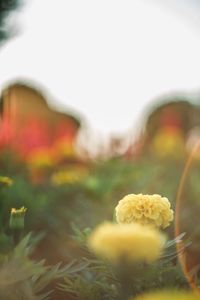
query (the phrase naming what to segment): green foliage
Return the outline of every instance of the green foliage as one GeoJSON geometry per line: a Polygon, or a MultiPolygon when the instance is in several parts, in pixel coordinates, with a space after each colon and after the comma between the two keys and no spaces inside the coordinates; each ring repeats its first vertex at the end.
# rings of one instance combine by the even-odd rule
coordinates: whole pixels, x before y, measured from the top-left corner
{"type": "MultiPolygon", "coordinates": [[[[44,181],[37,185],[31,182],[29,172],[23,164],[15,163],[11,160],[1,162],[1,175],[11,177],[13,184],[9,186],[0,186],[0,272],[7,269],[11,279],[9,288],[0,288],[0,298],[7,300],[17,300],[19,296],[15,290],[17,285],[18,293],[27,295],[24,299],[42,299],[48,296],[52,299],[64,299],[101,300],[108,299],[117,300],[126,299],[128,294],[135,295],[145,291],[157,288],[189,288],[184,277],[177,259],[175,243],[184,237],[182,235],[173,241],[173,225],[166,230],[169,237],[165,250],[165,254],[162,259],[151,265],[137,265],[125,268],[130,272],[121,273],[109,263],[95,258],[88,250],[86,243],[92,227],[105,220],[113,220],[113,211],[119,200],[127,194],[132,193],[146,193],[150,194],[157,193],[168,198],[175,209],[176,194],[183,169],[183,163],[161,162],[145,157],[141,160],[129,161],[122,159],[113,159],[103,163],[97,162],[88,165],[88,175],[78,182],[68,183],[58,186],[52,185],[51,176],[58,169],[50,170],[44,181]],[[11,207],[19,208],[23,206],[27,208],[24,233],[27,237],[28,232],[33,231],[37,233],[44,232],[44,236],[34,243],[32,234],[20,250],[21,255],[17,260],[13,250],[15,246],[12,233],[8,226],[11,207]],[[48,293],[56,287],[60,287],[53,293],[48,293]],[[11,290],[15,298],[11,298],[10,292],[11,290]],[[33,253],[29,249],[36,249],[33,253]],[[41,259],[45,257],[46,262],[41,259]]],[[[184,206],[181,212],[183,223],[185,246],[192,251],[198,251],[199,247],[200,236],[198,227],[194,228],[193,221],[198,222],[199,210],[198,197],[199,193],[198,178],[199,165],[192,169],[188,179],[187,188],[182,199],[184,206]],[[192,244],[188,244],[188,239],[192,240],[192,244]]],[[[199,268],[193,269],[194,275],[198,277],[199,268]]]]}
{"type": "Polygon", "coordinates": [[[48,282],[47,280],[40,290],[39,288],[37,291],[37,286],[34,281],[35,275],[38,279],[43,277],[47,271],[44,265],[44,261],[36,262],[29,259],[29,255],[30,255],[32,251],[31,240],[31,233],[22,240],[8,255],[1,257],[0,276],[1,280],[0,287],[0,295],[2,299],[38,299],[45,299],[47,295],[38,295],[46,285],[48,282]]]}
{"type": "Polygon", "coordinates": [[[0,257],[0,298],[6,300],[40,300],[51,299],[50,295],[54,292],[49,287],[50,283],[54,282],[54,289],[59,279],[77,272],[88,266],[88,262],[86,262],[79,264],[74,260],[63,266],[59,263],[50,266],[45,264],[45,260],[35,261],[32,257],[36,245],[43,236],[34,236],[30,233],[24,237],[15,248],[11,249],[9,253],[0,257]]]}
{"type": "Polygon", "coordinates": [[[86,300],[86,299],[90,300],[111,299],[115,299],[117,290],[115,285],[116,281],[115,276],[111,267],[107,264],[99,260],[92,258],[89,259],[83,258],[83,263],[84,261],[88,262],[85,268],[73,274],[73,276],[69,276],[64,278],[64,283],[59,285],[59,288],[64,291],[68,294],[73,296],[73,298],[78,299],[86,300]]]}
{"type": "MultiPolygon", "coordinates": [[[[80,245],[87,257],[82,259],[82,262],[86,261],[89,263],[81,270],[79,270],[71,276],[64,277],[64,283],[59,285],[60,289],[66,292],[75,299],[87,300],[85,299],[94,300],[109,299],[118,300],[127,299],[131,296],[137,295],[147,291],[158,289],[173,288],[188,288],[187,282],[183,274],[177,258],[176,244],[181,242],[185,234],[182,234],[174,239],[166,241],[164,253],[161,258],[157,261],[151,264],[141,263],[129,264],[125,264],[122,262],[117,265],[113,265],[107,261],[99,259],[95,259],[91,253],[87,250],[87,237],[91,230],[87,228],[81,232],[73,223],[72,225],[74,233],[73,237],[80,245]]],[[[189,244],[185,243],[182,249],[178,250],[182,253],[189,244]]]]}
{"type": "Polygon", "coordinates": [[[50,177],[45,178],[44,182],[38,185],[33,184],[27,171],[25,166],[15,163],[10,158],[7,164],[2,164],[2,169],[3,175],[13,178],[13,185],[7,188],[0,189],[0,228],[5,227],[9,216],[9,212],[12,207],[18,208],[23,206],[27,207],[26,224],[27,231],[37,228],[48,230],[63,230],[63,225],[70,233],[70,226],[71,222],[75,223],[82,229],[86,227],[93,227],[103,220],[108,220],[113,218],[113,209],[124,195],[131,193],[159,193],[169,198],[173,207],[175,207],[176,194],[183,166],[180,164],[174,168],[174,164],[170,164],[169,162],[160,164],[158,161],[149,160],[143,159],[144,160],[132,161],[128,161],[121,159],[116,159],[101,163],[92,163],[88,167],[89,174],[81,182],[67,183],[60,186],[52,185],[50,177]]]}

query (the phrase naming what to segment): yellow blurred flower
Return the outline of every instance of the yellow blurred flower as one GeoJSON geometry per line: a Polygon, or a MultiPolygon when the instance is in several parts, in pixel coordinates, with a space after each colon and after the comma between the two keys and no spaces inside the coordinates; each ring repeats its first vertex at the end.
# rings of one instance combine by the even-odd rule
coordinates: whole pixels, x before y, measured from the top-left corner
{"type": "Polygon", "coordinates": [[[11,178],[4,176],[0,176],[0,186],[11,186],[13,184],[13,180],[11,178]]]}
{"type": "Polygon", "coordinates": [[[157,133],[153,139],[152,141],[151,148],[152,153],[157,156],[161,158],[169,158],[167,157],[178,159],[183,156],[183,155],[185,151],[185,145],[183,137],[182,132],[178,130],[170,130],[167,128],[161,128],[157,133]]]}
{"type": "Polygon", "coordinates": [[[90,235],[88,241],[88,246],[91,251],[98,256],[109,260],[114,263],[118,262],[121,259],[131,262],[143,261],[147,262],[151,262],[159,258],[165,243],[165,238],[157,229],[142,225],[138,224],[115,224],[108,222],[104,222],[97,227],[90,235]]]}
{"type": "Polygon", "coordinates": [[[27,164],[32,168],[36,168],[51,167],[53,164],[53,158],[52,160],[50,149],[42,148],[38,148],[40,149],[35,150],[29,154],[28,158],[27,159],[27,164]]]}
{"type": "Polygon", "coordinates": [[[129,194],[119,201],[119,202],[115,209],[116,215],[116,219],[118,223],[132,223],[136,222],[145,225],[153,225],[159,227],[166,228],[170,223],[173,219],[173,211],[170,207],[170,203],[168,199],[157,194],[152,195],[134,194],[129,194]]]}
{"type": "Polygon", "coordinates": [[[192,292],[184,291],[179,291],[173,290],[171,291],[158,291],[144,294],[139,296],[135,298],[136,297],[134,297],[129,300],[196,300],[200,298],[192,292]]]}
{"type": "Polygon", "coordinates": [[[52,150],[54,160],[58,162],[63,159],[66,158],[75,158],[76,156],[74,146],[72,142],[64,141],[65,140],[62,140],[58,141],[53,145],[52,150]]]}
{"type": "Polygon", "coordinates": [[[72,184],[77,182],[84,178],[87,174],[87,171],[83,169],[79,168],[72,168],[74,169],[70,169],[60,170],[54,173],[51,178],[51,182],[55,185],[72,184]]]}

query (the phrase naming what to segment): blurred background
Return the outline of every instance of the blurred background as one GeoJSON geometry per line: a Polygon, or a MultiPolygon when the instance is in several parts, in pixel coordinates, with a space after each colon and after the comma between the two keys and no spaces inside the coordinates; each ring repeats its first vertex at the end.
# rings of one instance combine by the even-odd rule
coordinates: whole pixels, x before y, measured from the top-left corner
{"type": "Polygon", "coordinates": [[[176,228],[169,229],[168,233],[172,238],[175,233],[186,232],[193,242],[187,251],[186,265],[189,269],[199,264],[200,231],[198,226],[200,209],[199,195],[200,191],[200,150],[198,146],[200,133],[200,2],[193,0],[133,0],[118,1],[110,0],[95,1],[39,0],[0,1],[0,157],[1,174],[12,178],[13,184],[10,188],[0,190],[1,204],[1,226],[9,234],[8,225],[9,212],[12,207],[27,206],[26,230],[45,230],[46,236],[38,251],[39,257],[45,255],[50,262],[56,262],[60,259],[67,261],[72,255],[81,255],[69,237],[75,224],[81,228],[93,226],[106,219],[112,219],[114,207],[123,196],[129,193],[158,193],[169,198],[172,206],[176,213],[176,228]],[[182,175],[186,175],[180,186],[182,175]],[[49,246],[54,251],[48,252],[49,246]]]}
{"type": "Polygon", "coordinates": [[[180,98],[198,104],[199,94],[199,56],[200,44],[199,37],[200,23],[199,19],[200,9],[199,1],[124,1],[103,1],[95,3],[91,1],[54,1],[24,0],[19,2],[18,8],[10,13],[6,20],[6,29],[12,37],[2,45],[0,55],[0,85],[1,91],[7,86],[20,82],[28,85],[42,92],[48,104],[60,111],[65,111],[82,119],[82,124],[80,142],[89,152],[96,155],[106,151],[108,146],[108,140],[119,139],[123,138],[126,142],[121,152],[135,139],[146,121],[151,109],[161,101],[175,100],[180,98]]]}

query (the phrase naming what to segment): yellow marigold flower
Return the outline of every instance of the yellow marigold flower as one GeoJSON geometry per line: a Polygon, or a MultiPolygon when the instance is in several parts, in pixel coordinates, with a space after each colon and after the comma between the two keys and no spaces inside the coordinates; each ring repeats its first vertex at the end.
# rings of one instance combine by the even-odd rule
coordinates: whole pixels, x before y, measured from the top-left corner
{"type": "Polygon", "coordinates": [[[181,291],[171,290],[173,291],[158,291],[144,294],[137,297],[132,298],[129,300],[198,300],[199,298],[198,296],[191,292],[181,291]]]}
{"type": "Polygon", "coordinates": [[[88,246],[90,250],[96,254],[96,255],[109,260],[115,263],[122,259],[130,262],[143,261],[147,262],[151,262],[159,258],[160,255],[165,242],[165,237],[156,229],[151,227],[145,226],[138,224],[115,224],[108,222],[104,222],[97,227],[90,235],[88,241],[88,246]]]}
{"type": "Polygon", "coordinates": [[[173,219],[173,211],[170,207],[170,202],[166,197],[162,197],[156,194],[152,195],[134,194],[129,194],[119,201],[119,202],[115,209],[116,215],[116,219],[118,223],[132,223],[136,222],[145,225],[153,225],[159,227],[166,228],[170,223],[173,219]]]}

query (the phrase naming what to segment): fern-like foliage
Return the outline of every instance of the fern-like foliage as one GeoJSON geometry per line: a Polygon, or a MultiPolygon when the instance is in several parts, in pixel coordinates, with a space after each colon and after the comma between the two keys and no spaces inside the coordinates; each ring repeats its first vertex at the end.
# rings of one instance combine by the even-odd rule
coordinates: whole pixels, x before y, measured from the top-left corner
{"type": "MultiPolygon", "coordinates": [[[[178,259],[178,254],[175,246],[182,241],[184,234],[182,234],[174,239],[170,240],[166,243],[163,255],[159,260],[151,264],[141,263],[137,263],[126,265],[121,264],[117,265],[113,265],[104,260],[94,258],[92,254],[87,250],[86,241],[90,230],[88,229],[81,231],[73,224],[73,229],[74,233],[73,238],[80,243],[80,247],[84,250],[85,257],[80,262],[80,266],[86,263],[84,268],[78,268],[77,271],[64,277],[64,283],[59,284],[59,289],[66,292],[71,298],[78,300],[98,300],[107,299],[116,300],[129,299],[130,296],[139,295],[145,291],[149,291],[157,289],[180,288],[188,288],[188,284],[182,272],[178,259]]],[[[184,251],[188,244],[186,242],[184,246],[179,250],[180,252],[184,251]]]]}
{"type": "Polygon", "coordinates": [[[35,238],[31,232],[28,235],[24,237],[14,249],[8,254],[0,256],[0,299],[7,300],[46,300],[51,298],[53,291],[49,289],[49,284],[59,279],[69,275],[77,272],[81,268],[85,268],[88,263],[84,263],[78,266],[75,260],[64,266],[61,266],[61,263],[51,266],[46,265],[44,260],[36,261],[31,258],[32,253],[35,245],[41,237],[37,236],[35,238]]]}

